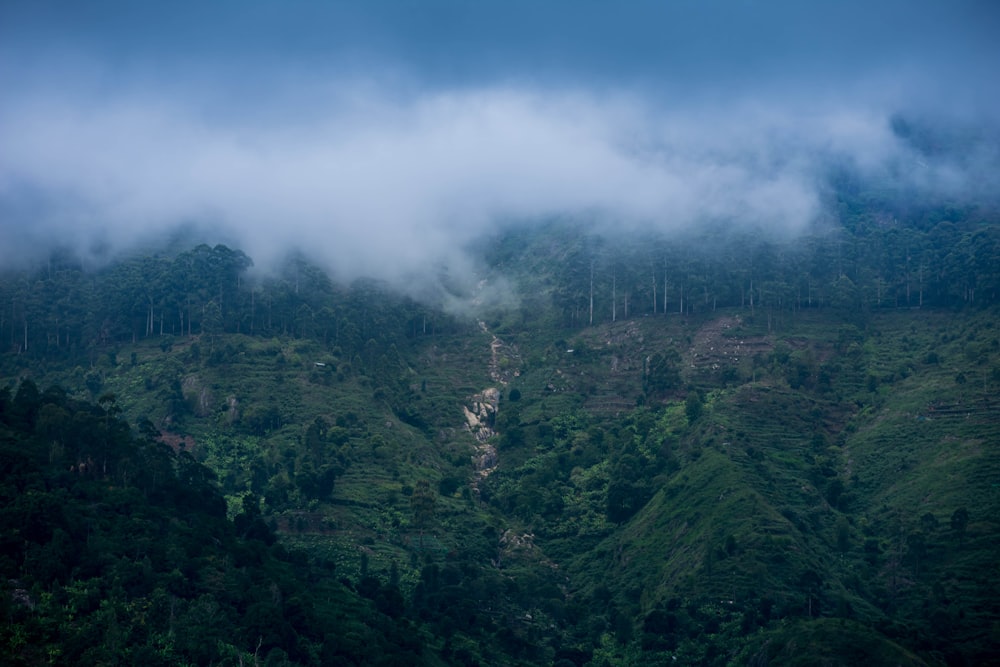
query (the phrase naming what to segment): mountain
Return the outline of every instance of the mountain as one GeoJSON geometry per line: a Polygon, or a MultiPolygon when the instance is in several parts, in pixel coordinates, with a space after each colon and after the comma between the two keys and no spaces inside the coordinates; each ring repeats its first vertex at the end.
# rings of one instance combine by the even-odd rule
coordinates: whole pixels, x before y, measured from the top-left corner
{"type": "Polygon", "coordinates": [[[660,664],[988,664],[1000,651],[997,565],[1000,389],[1000,229],[990,208],[897,207],[893,201],[845,189],[838,196],[839,217],[792,238],[720,225],[679,236],[582,228],[564,219],[506,228],[470,247],[478,280],[443,275],[437,297],[408,296],[374,280],[340,284],[303,254],[266,273],[239,249],[205,244],[119,259],[85,271],[71,253],[0,278],[3,472],[5,659],[13,664],[151,661],[172,664],[259,660],[277,664],[660,664]]]}

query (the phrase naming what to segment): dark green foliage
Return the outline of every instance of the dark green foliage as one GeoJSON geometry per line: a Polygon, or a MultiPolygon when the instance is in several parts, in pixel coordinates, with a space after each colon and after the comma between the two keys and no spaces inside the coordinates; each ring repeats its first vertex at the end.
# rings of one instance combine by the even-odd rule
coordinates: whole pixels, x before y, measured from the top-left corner
{"type": "Polygon", "coordinates": [[[676,350],[671,350],[665,354],[657,352],[648,360],[646,372],[644,378],[644,391],[648,394],[655,397],[662,397],[677,390],[681,385],[681,378],[679,370],[680,356],[676,350]]]}
{"type": "Polygon", "coordinates": [[[409,498],[413,524],[420,530],[420,547],[423,548],[423,536],[424,532],[431,524],[434,518],[436,503],[436,497],[426,480],[419,480],[409,498]]]}
{"type": "Polygon", "coordinates": [[[850,667],[856,665],[898,665],[906,667],[923,667],[929,664],[898,644],[886,639],[870,629],[851,621],[825,619],[809,622],[798,621],[767,633],[752,642],[751,647],[741,652],[739,664],[762,664],[778,666],[807,666],[820,664],[832,667],[850,667]]]}
{"type": "Polygon", "coordinates": [[[952,513],[950,521],[951,528],[955,535],[961,540],[965,533],[969,520],[969,514],[967,509],[963,507],[957,509],[952,513]]]}
{"type": "Polygon", "coordinates": [[[211,472],[184,452],[178,454],[147,436],[136,438],[115,415],[113,398],[98,406],[74,402],[56,389],[42,395],[27,381],[12,401],[6,389],[0,396],[0,556],[5,618],[0,635],[0,662],[15,665],[54,661],[59,664],[206,664],[229,660],[251,662],[256,654],[297,664],[320,664],[317,656],[328,651],[340,661],[370,664],[396,654],[408,665],[423,662],[420,642],[403,638],[409,627],[396,625],[405,605],[396,584],[377,588],[374,605],[364,604],[339,584],[314,579],[319,573],[303,558],[285,551],[262,520],[259,499],[250,493],[243,498],[242,511],[229,523],[211,472]],[[73,422],[74,432],[60,432],[58,421],[73,422]]]}
{"type": "Polygon", "coordinates": [[[692,423],[696,421],[701,415],[703,410],[703,401],[701,395],[695,391],[689,392],[685,401],[685,413],[689,422],[692,423]]]}

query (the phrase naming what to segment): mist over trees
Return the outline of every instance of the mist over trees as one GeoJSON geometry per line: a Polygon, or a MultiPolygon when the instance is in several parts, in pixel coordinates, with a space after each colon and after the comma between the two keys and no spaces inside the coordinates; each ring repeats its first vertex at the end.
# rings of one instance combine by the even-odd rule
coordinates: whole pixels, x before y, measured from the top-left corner
{"type": "Polygon", "coordinates": [[[335,286],[323,271],[299,257],[291,258],[276,275],[248,275],[253,262],[244,252],[221,245],[201,245],[175,255],[126,258],[100,270],[85,271],[76,257],[56,253],[41,267],[11,277],[3,283],[4,316],[0,320],[4,342],[18,353],[41,356],[96,354],[109,346],[149,338],[163,339],[166,346],[173,337],[199,336],[207,354],[212,354],[217,335],[227,333],[265,336],[286,335],[320,340],[324,345],[339,346],[371,364],[384,347],[363,354],[368,341],[380,341],[385,347],[394,336],[414,336],[452,326],[449,318],[411,299],[394,294],[370,281],[360,280],[349,286],[335,286]]]}
{"type": "MultiPolygon", "coordinates": [[[[817,224],[810,233],[788,238],[757,230],[715,225],[682,235],[633,234],[611,235],[574,231],[571,223],[549,222],[541,233],[553,239],[545,255],[519,256],[522,232],[518,228],[499,233],[481,245],[479,263],[487,281],[517,274],[530,317],[532,300],[542,299],[536,312],[546,312],[549,304],[561,313],[560,324],[570,329],[628,317],[696,313],[734,306],[769,317],[806,309],[834,309],[850,320],[862,321],[866,313],[884,309],[986,307],[1000,299],[1000,237],[987,209],[975,207],[902,210],[889,205],[873,206],[866,195],[847,192],[837,200],[841,224],[817,224]],[[547,283],[532,286],[522,267],[552,261],[555,271],[542,274],[547,283]]],[[[254,261],[243,252],[223,245],[201,245],[173,256],[125,258],[102,269],[85,271],[76,256],[54,252],[47,262],[29,271],[7,272],[0,286],[0,339],[9,350],[37,356],[94,353],[110,345],[147,338],[198,335],[211,352],[215,334],[282,335],[315,339],[365,358],[365,344],[398,335],[413,337],[457,325],[434,310],[435,305],[396,295],[389,286],[361,279],[350,285],[336,285],[324,271],[301,256],[293,256],[274,273],[250,272],[254,261]]],[[[368,350],[369,363],[388,346],[383,340],[380,351],[368,350]]]]}

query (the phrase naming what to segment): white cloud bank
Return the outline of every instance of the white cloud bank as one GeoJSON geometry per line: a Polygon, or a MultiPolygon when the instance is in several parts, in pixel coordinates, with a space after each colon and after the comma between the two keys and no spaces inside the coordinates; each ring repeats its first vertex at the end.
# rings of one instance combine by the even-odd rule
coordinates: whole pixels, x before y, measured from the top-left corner
{"type": "Polygon", "coordinates": [[[239,245],[262,264],[297,247],[345,278],[361,275],[407,281],[443,266],[455,270],[467,261],[462,246],[499,225],[557,217],[672,231],[708,221],[756,225],[791,234],[822,214],[829,165],[845,165],[894,186],[963,195],[999,190],[997,143],[965,141],[966,154],[921,154],[892,131],[892,112],[923,114],[935,122],[998,125],[995,66],[1000,12],[983,0],[888,0],[809,4],[796,1],[632,3],[610,10],[599,3],[463,2],[394,3],[296,0],[290,3],[242,3],[9,0],[0,9],[0,267],[42,256],[55,244],[83,252],[125,250],[184,225],[208,230],[212,239],[239,245]]]}
{"type": "Polygon", "coordinates": [[[818,187],[826,161],[833,158],[876,170],[902,151],[883,113],[846,108],[800,109],[743,104],[725,109],[653,107],[636,97],[495,87],[398,96],[376,86],[358,85],[305,101],[246,100],[249,109],[230,114],[207,113],[197,96],[169,97],[147,92],[118,92],[106,97],[45,94],[21,96],[0,111],[0,206],[4,212],[1,259],[8,262],[51,240],[85,249],[97,239],[113,248],[124,248],[183,223],[199,225],[237,242],[263,262],[298,247],[346,277],[365,274],[392,280],[459,258],[463,244],[505,222],[562,216],[667,230],[686,228],[706,220],[759,224],[781,231],[796,231],[820,214],[818,187]]]}

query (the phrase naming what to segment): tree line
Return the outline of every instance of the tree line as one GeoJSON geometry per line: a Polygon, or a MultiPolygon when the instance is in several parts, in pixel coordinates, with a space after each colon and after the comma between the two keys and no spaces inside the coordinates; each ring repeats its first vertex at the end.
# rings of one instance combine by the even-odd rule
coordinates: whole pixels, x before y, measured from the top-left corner
{"type": "MultiPolygon", "coordinates": [[[[718,224],[677,235],[634,232],[612,236],[590,233],[562,221],[506,231],[479,250],[484,270],[512,275],[522,284],[522,324],[541,318],[574,328],[639,316],[704,312],[724,307],[738,307],[768,316],[811,308],[832,308],[855,320],[876,309],[983,307],[1000,300],[1000,227],[992,210],[941,206],[924,210],[899,209],[861,193],[841,193],[836,203],[837,221],[817,224],[794,238],[781,238],[762,230],[718,224]]],[[[239,249],[203,244],[176,254],[124,258],[99,270],[87,272],[73,255],[56,251],[42,267],[0,274],[0,346],[9,352],[39,356],[94,353],[111,345],[153,337],[201,335],[209,340],[222,333],[310,338],[363,358],[381,355],[392,341],[458,329],[463,325],[432,305],[422,304],[369,279],[341,286],[301,255],[292,255],[274,273],[252,273],[253,260],[239,249]]]]}
{"type": "Polygon", "coordinates": [[[88,272],[74,256],[55,252],[46,264],[27,271],[0,273],[0,346],[10,353],[38,358],[96,355],[113,346],[151,338],[168,340],[172,337],[197,336],[211,345],[219,334],[235,334],[266,337],[283,336],[314,339],[331,348],[338,347],[351,359],[372,360],[387,352],[393,343],[422,335],[455,329],[456,323],[450,318],[370,280],[358,280],[346,286],[335,284],[324,271],[301,256],[292,256],[272,274],[250,274],[254,262],[243,251],[222,245],[201,245],[172,256],[161,255],[123,258],[99,270],[88,272]]]}
{"type": "Polygon", "coordinates": [[[942,208],[917,213],[874,207],[868,201],[845,197],[839,201],[839,221],[818,223],[797,236],[782,238],[764,230],[716,224],[671,237],[652,233],[592,234],[573,233],[568,225],[558,221],[543,226],[526,249],[522,229],[500,236],[486,257],[494,267],[519,270],[526,284],[527,304],[538,317],[546,304],[561,325],[572,328],[641,316],[696,313],[735,307],[766,316],[817,308],[832,309],[855,321],[879,309],[987,307],[1000,301],[1000,231],[995,213],[989,210],[942,208]]]}

